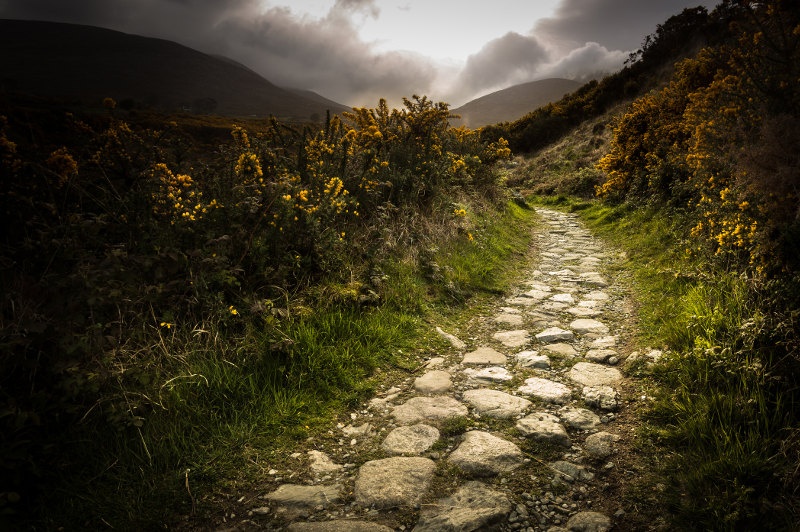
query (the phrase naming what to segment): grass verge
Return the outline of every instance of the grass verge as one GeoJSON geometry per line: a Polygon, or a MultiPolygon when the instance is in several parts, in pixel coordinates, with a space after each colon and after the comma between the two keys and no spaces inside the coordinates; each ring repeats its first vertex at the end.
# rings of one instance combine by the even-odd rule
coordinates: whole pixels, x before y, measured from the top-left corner
{"type": "Polygon", "coordinates": [[[789,278],[764,284],[736,270],[719,257],[685,252],[693,245],[684,213],[626,205],[615,206],[563,197],[537,198],[538,203],[579,213],[589,226],[627,253],[627,265],[633,272],[640,305],[641,343],[667,348],[666,356],[653,372],[659,391],[641,432],[644,448],[651,450],[654,464],[659,462],[658,481],[666,487],[666,503],[676,527],[683,530],[791,530],[798,526],[797,437],[797,360],[794,339],[794,314],[788,302],[796,300],[797,290],[789,278]]]}

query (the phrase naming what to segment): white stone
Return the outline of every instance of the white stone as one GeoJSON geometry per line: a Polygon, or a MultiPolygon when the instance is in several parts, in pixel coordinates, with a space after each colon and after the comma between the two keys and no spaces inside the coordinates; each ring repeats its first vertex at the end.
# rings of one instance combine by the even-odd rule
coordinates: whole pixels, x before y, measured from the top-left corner
{"type": "Polygon", "coordinates": [[[564,403],[568,402],[571,396],[571,392],[570,388],[560,383],[541,378],[533,377],[525,380],[525,384],[518,389],[519,393],[532,396],[545,401],[555,403],[564,403]]]}
{"type": "Polygon", "coordinates": [[[494,333],[493,338],[507,347],[520,347],[530,343],[530,333],[526,330],[513,330],[511,331],[502,331],[494,333]]]}
{"type": "Polygon", "coordinates": [[[370,461],[362,465],[355,481],[354,490],[355,503],[363,507],[381,509],[400,507],[412,507],[419,503],[424,496],[431,482],[436,466],[432,460],[420,457],[395,457],[379,460],[370,461]]]}
{"type": "Polygon", "coordinates": [[[577,319],[570,323],[569,328],[579,334],[586,334],[590,333],[601,334],[606,334],[609,332],[609,328],[604,324],[596,320],[590,319],[577,319]]]}
{"type": "Polygon", "coordinates": [[[449,418],[466,416],[469,413],[467,407],[452,397],[446,396],[436,396],[432,397],[413,397],[404,403],[393,408],[392,414],[399,424],[410,425],[428,420],[433,421],[441,421],[449,418]]]}
{"type": "Polygon", "coordinates": [[[569,447],[571,442],[566,430],[557,417],[548,413],[538,412],[527,416],[519,420],[516,425],[517,430],[523,435],[534,440],[547,442],[569,447]]]}
{"type": "Polygon", "coordinates": [[[523,351],[518,353],[514,356],[518,365],[521,367],[540,369],[550,369],[550,359],[545,355],[540,355],[538,351],[523,351]]]}
{"type": "Polygon", "coordinates": [[[471,431],[464,434],[462,443],[448,456],[448,461],[459,468],[470,476],[481,477],[491,476],[510,471],[522,465],[524,457],[519,448],[513,443],[486,432],[478,431],[471,431]]]}
{"type": "Polygon", "coordinates": [[[467,346],[463,341],[459,339],[455,336],[451,334],[446,332],[442,329],[440,327],[436,327],[437,333],[451,344],[455,348],[459,350],[463,349],[467,346]]]}
{"type": "Polygon", "coordinates": [[[469,381],[480,384],[489,384],[497,382],[506,382],[513,379],[513,375],[504,367],[493,366],[479,369],[468,369],[464,370],[464,374],[468,377],[469,381]]]}
{"type": "Polygon", "coordinates": [[[492,319],[496,323],[514,326],[518,326],[522,325],[524,321],[521,315],[517,313],[509,313],[505,312],[497,315],[492,319]]]}
{"type": "Polygon", "coordinates": [[[541,347],[541,350],[554,354],[569,357],[575,357],[578,353],[574,347],[569,344],[563,343],[555,343],[547,345],[541,347]]]}
{"type": "Polygon", "coordinates": [[[575,303],[575,299],[573,295],[569,293],[560,293],[550,297],[549,300],[555,302],[573,304],[575,303]]]}
{"type": "Polygon", "coordinates": [[[508,418],[515,417],[519,415],[532,405],[529,400],[506,393],[501,391],[489,389],[466,390],[463,395],[464,400],[470,404],[474,408],[476,412],[482,416],[498,418],[508,418]]]}
{"type": "Polygon", "coordinates": [[[544,343],[549,343],[561,340],[570,340],[574,339],[574,333],[557,327],[550,327],[541,332],[536,335],[536,339],[544,343]]]}
{"type": "Polygon", "coordinates": [[[595,339],[590,345],[594,348],[604,348],[615,347],[617,343],[617,336],[606,336],[599,338],[595,339]]]}
{"type": "Polygon", "coordinates": [[[618,355],[616,351],[609,349],[592,349],[587,352],[585,358],[591,361],[600,363],[605,362],[610,358],[618,355]]]}
{"type": "Polygon", "coordinates": [[[586,300],[605,301],[610,300],[610,296],[606,292],[600,291],[593,291],[583,296],[586,300]]]}
{"type": "Polygon", "coordinates": [[[576,382],[585,386],[592,386],[609,385],[617,382],[622,379],[622,374],[617,369],[590,362],[579,362],[572,367],[568,373],[569,378],[576,382]]]}
{"type": "Polygon", "coordinates": [[[589,481],[594,478],[594,474],[587,470],[585,467],[565,461],[558,461],[548,464],[551,468],[561,474],[567,481],[589,481]]]}
{"type": "Polygon", "coordinates": [[[564,423],[569,426],[581,430],[589,430],[594,428],[600,424],[600,418],[593,412],[587,409],[569,406],[565,406],[559,411],[559,415],[564,423]]]}
{"type": "Polygon", "coordinates": [[[278,487],[275,491],[265,495],[265,499],[269,500],[275,505],[286,510],[286,515],[295,517],[298,513],[311,511],[315,508],[320,506],[324,508],[332,505],[339,504],[342,500],[342,485],[329,486],[317,485],[311,486],[290,484],[286,484],[278,487]]]}
{"type": "Polygon", "coordinates": [[[590,286],[593,286],[601,288],[607,287],[608,285],[607,281],[597,272],[587,272],[585,273],[581,273],[580,276],[581,281],[590,286]]]}
{"type": "Polygon", "coordinates": [[[450,374],[446,371],[440,370],[432,370],[417,378],[414,383],[414,388],[421,393],[432,394],[439,394],[447,392],[452,386],[450,374]]]}
{"type": "Polygon", "coordinates": [[[390,432],[382,444],[383,449],[393,454],[420,454],[426,451],[438,441],[440,437],[440,431],[434,427],[423,424],[417,424],[415,425],[399,427],[390,432]]]}
{"type": "Polygon", "coordinates": [[[593,308],[582,307],[581,306],[568,308],[566,311],[574,316],[581,318],[588,318],[595,317],[601,314],[600,310],[593,308]]]}
{"type": "Polygon", "coordinates": [[[611,386],[585,386],[582,391],[582,396],[586,404],[591,407],[609,411],[616,411],[619,406],[619,395],[611,386]]]}
{"type": "Polygon", "coordinates": [[[325,453],[315,450],[311,450],[307,453],[310,460],[310,467],[311,471],[314,476],[320,476],[336,472],[342,469],[342,466],[334,463],[325,453]]]}
{"type": "Polygon", "coordinates": [[[565,528],[570,531],[581,532],[606,532],[611,530],[611,522],[610,518],[601,513],[589,511],[584,511],[573,515],[568,521],[565,528]]]}
{"type": "Polygon", "coordinates": [[[433,357],[426,362],[425,366],[430,369],[434,369],[435,368],[440,367],[445,363],[445,359],[442,357],[433,357]]]}
{"type": "Polygon", "coordinates": [[[486,365],[501,365],[507,362],[506,356],[489,347],[481,347],[476,350],[465,354],[461,364],[486,365]]]}

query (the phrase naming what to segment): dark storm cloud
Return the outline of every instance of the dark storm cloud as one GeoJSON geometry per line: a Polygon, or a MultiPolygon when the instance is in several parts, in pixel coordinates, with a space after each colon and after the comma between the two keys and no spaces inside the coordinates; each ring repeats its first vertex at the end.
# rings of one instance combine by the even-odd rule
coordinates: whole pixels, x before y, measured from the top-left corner
{"type": "Polygon", "coordinates": [[[656,31],[656,25],[679,13],[685,8],[703,5],[707,7],[715,5],[714,1],[690,0],[562,0],[553,17],[539,20],[532,29],[533,34],[564,52],[570,51],[589,42],[596,42],[610,50],[637,50],[646,36],[656,31]]]}
{"type": "Polygon", "coordinates": [[[410,53],[392,52],[376,53],[360,39],[348,14],[354,12],[372,14],[371,2],[341,1],[323,18],[298,17],[286,8],[273,8],[256,17],[239,17],[227,19],[218,29],[226,37],[227,55],[236,55],[237,59],[257,70],[276,83],[312,89],[343,102],[359,102],[364,105],[377,104],[372,99],[376,93],[391,99],[397,99],[415,90],[427,92],[436,76],[436,70],[428,60],[410,53]]]}

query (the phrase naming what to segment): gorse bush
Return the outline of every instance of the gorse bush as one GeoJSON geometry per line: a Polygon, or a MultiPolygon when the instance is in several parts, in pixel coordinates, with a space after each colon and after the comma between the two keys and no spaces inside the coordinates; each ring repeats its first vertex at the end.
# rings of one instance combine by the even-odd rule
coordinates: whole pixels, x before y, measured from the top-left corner
{"type": "MultiPolygon", "coordinates": [[[[97,421],[146,439],[146,413],[165,409],[167,396],[213,386],[212,371],[174,354],[168,338],[180,338],[213,360],[206,343],[189,338],[218,338],[223,351],[236,352],[231,339],[259,336],[260,357],[225,358],[240,369],[255,365],[267,373],[249,376],[254,390],[268,382],[276,391],[288,383],[267,375],[287,375],[295,387],[305,378],[319,385],[328,377],[333,385],[354,386],[345,374],[357,375],[356,369],[329,372],[328,360],[297,349],[304,342],[287,337],[286,328],[326,307],[340,307],[356,313],[363,305],[382,302],[381,278],[385,260],[412,229],[414,217],[444,215],[454,225],[467,223],[452,207],[463,196],[478,195],[501,200],[500,181],[490,165],[511,155],[503,138],[487,144],[469,129],[450,129],[448,105],[415,96],[398,111],[381,101],[376,109],[356,109],[342,117],[329,117],[322,128],[291,126],[269,120],[249,129],[233,125],[229,140],[210,151],[200,150],[177,122],[165,122],[161,128],[143,127],[122,119],[111,101],[105,103],[107,117],[66,115],[34,121],[12,108],[0,121],[0,214],[5,230],[0,251],[3,296],[0,377],[1,506],[13,508],[22,493],[25,504],[62,456],[61,439],[80,422],[89,427],[97,421]],[[395,227],[403,234],[388,234],[395,227]]],[[[357,357],[351,366],[371,367],[376,362],[357,357]]],[[[464,231],[464,241],[476,238],[464,231]]]]}
{"type": "Polygon", "coordinates": [[[733,29],[729,43],[706,49],[678,65],[671,83],[636,100],[616,128],[611,150],[598,165],[609,177],[597,190],[603,198],[621,200],[636,198],[694,209],[697,220],[692,234],[720,255],[734,255],[762,273],[797,268],[797,213],[800,208],[796,148],[800,140],[796,124],[800,111],[800,96],[797,91],[800,56],[800,18],[789,2],[723,3],[733,29]]]}

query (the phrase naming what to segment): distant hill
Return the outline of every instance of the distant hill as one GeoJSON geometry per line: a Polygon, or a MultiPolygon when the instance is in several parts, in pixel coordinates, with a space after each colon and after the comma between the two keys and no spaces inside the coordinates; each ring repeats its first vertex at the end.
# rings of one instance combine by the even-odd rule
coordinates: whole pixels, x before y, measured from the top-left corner
{"type": "Polygon", "coordinates": [[[324,118],[326,112],[339,113],[350,108],[312,93],[280,88],[246,67],[230,59],[211,56],[170,41],[133,35],[90,26],[34,21],[0,20],[0,91],[31,94],[91,105],[95,105],[107,96],[130,105],[150,107],[169,111],[182,110],[233,116],[261,116],[274,115],[283,119],[304,121],[324,118]]]}
{"type": "Polygon", "coordinates": [[[464,125],[473,128],[516,120],[537,108],[560,99],[565,95],[579,88],[581,83],[567,79],[551,78],[517,85],[486,95],[471,101],[462,106],[452,110],[453,114],[461,115],[461,120],[453,120],[453,126],[464,125]]]}

